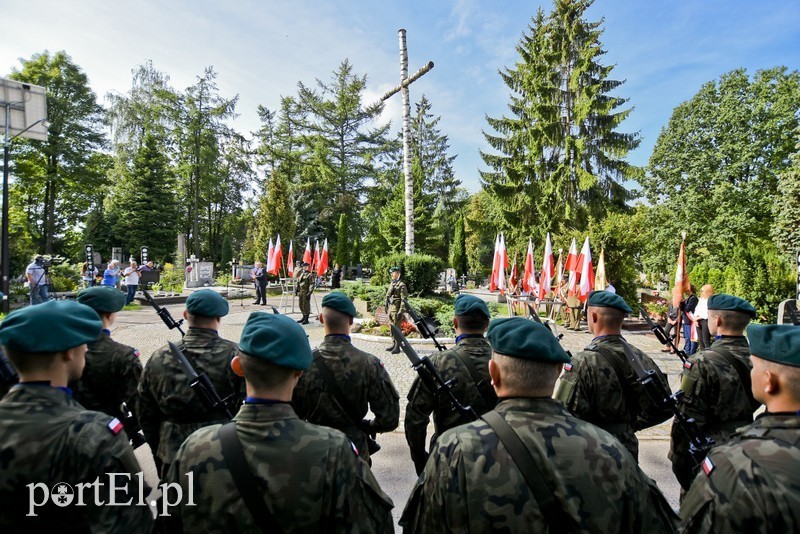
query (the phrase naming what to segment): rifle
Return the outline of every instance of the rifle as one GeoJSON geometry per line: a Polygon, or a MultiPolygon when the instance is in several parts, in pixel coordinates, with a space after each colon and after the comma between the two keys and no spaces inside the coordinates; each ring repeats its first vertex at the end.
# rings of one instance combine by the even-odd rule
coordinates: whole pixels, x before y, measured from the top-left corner
{"type": "Polygon", "coordinates": [[[428,319],[423,317],[409,304],[407,299],[404,299],[405,304],[409,314],[421,335],[426,339],[431,339],[438,350],[442,351],[446,350],[446,347],[438,342],[434,335],[437,328],[436,326],[430,323],[428,319]]]}
{"type": "Polygon", "coordinates": [[[19,382],[19,377],[16,370],[7,359],[1,349],[0,352],[0,397],[2,397],[11,387],[19,382]]]}
{"type": "Polygon", "coordinates": [[[134,417],[126,402],[122,402],[120,405],[120,412],[122,416],[124,424],[129,436],[131,446],[134,450],[146,443],[146,440],[143,435],[139,432],[140,426],[134,417]]]}
{"type": "Polygon", "coordinates": [[[554,335],[560,344],[562,337],[563,339],[563,334],[556,335],[552,330],[548,322],[543,322],[537,313],[530,304],[527,304],[530,316],[534,322],[536,322],[546,327],[549,332],[554,335]]]}
{"type": "Polygon", "coordinates": [[[157,314],[163,321],[170,330],[177,329],[183,337],[185,334],[181,328],[181,324],[183,323],[183,319],[176,321],[167,309],[158,305],[146,289],[141,290],[149,304],[154,308],[157,314]]]}
{"type": "Polygon", "coordinates": [[[410,345],[400,329],[393,324],[390,326],[392,333],[394,339],[400,348],[406,355],[410,361],[413,369],[417,372],[421,380],[428,388],[437,397],[443,393],[449,396],[449,400],[454,411],[458,411],[466,422],[470,422],[478,419],[478,415],[471,406],[463,406],[453,393],[452,389],[456,383],[455,379],[445,381],[430,360],[426,357],[419,357],[410,345]]]}
{"type": "Polygon", "coordinates": [[[661,344],[669,347],[676,353],[683,363],[686,363],[688,357],[686,353],[675,345],[672,337],[668,335],[661,326],[654,322],[645,308],[640,305],[639,308],[640,313],[647,323],[653,333],[661,344]]]}
{"type": "Polygon", "coordinates": [[[674,415],[674,420],[686,434],[689,440],[689,453],[696,464],[700,464],[714,445],[714,441],[702,432],[693,418],[687,418],[680,409],[678,401],[685,393],[680,390],[673,394],[666,394],[659,381],[655,378],[656,370],[646,370],[631,348],[627,341],[623,340],[623,345],[626,356],[636,374],[638,380],[648,394],[654,401],[670,410],[674,415]]]}
{"type": "Polygon", "coordinates": [[[220,410],[230,419],[234,418],[226,404],[234,395],[221,399],[209,377],[204,373],[199,375],[179,348],[172,342],[167,342],[173,354],[182,366],[190,381],[190,386],[206,407],[211,411],[220,410]]]}

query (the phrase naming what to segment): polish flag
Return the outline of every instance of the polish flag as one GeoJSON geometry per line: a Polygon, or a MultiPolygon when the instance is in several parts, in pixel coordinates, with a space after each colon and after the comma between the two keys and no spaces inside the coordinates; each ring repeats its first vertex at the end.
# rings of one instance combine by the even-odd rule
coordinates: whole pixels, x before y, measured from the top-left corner
{"type": "Polygon", "coordinates": [[[690,291],[690,282],[686,266],[685,247],[683,240],[680,247],[673,289],[673,305],[677,307],[683,298],[683,294],[690,291]]]}
{"type": "Polygon", "coordinates": [[[525,262],[522,284],[523,292],[529,293],[533,290],[535,283],[535,269],[533,255],[532,241],[529,237],[529,242],[525,262]]]}
{"type": "Polygon", "coordinates": [[[312,261],[312,257],[310,247],[310,238],[307,238],[307,242],[302,261],[311,265],[312,261]]]}
{"type": "Polygon", "coordinates": [[[594,275],[592,263],[591,253],[588,236],[587,235],[578,262],[578,268],[580,271],[580,283],[578,296],[581,302],[585,302],[588,298],[589,294],[594,288],[594,275]]]}
{"type": "Polygon", "coordinates": [[[495,247],[494,249],[492,269],[490,277],[490,282],[489,286],[490,292],[494,292],[497,288],[497,275],[500,265],[500,255],[499,250],[500,246],[499,235],[496,235],[495,247]]]}
{"type": "Polygon", "coordinates": [[[323,275],[326,273],[329,267],[329,262],[328,243],[326,237],[320,258],[320,263],[318,267],[318,274],[323,275]]]}
{"type": "Polygon", "coordinates": [[[565,270],[569,271],[568,289],[568,293],[574,295],[577,290],[577,281],[579,276],[579,272],[577,272],[577,266],[578,258],[575,239],[573,238],[567,257],[565,266],[565,270]]]}
{"type": "Polygon", "coordinates": [[[280,237],[278,233],[276,240],[273,252],[272,259],[272,270],[268,271],[269,273],[278,276],[280,268],[282,264],[282,249],[280,241],[280,237]]]}
{"type": "Polygon", "coordinates": [[[497,287],[501,295],[505,294],[506,286],[506,270],[508,267],[508,260],[503,232],[500,236],[500,246],[499,250],[500,258],[497,283],[497,287]]]}
{"type": "Polygon", "coordinates": [[[515,256],[510,275],[509,280],[509,287],[511,291],[515,291],[519,282],[518,277],[517,259],[517,255],[515,252],[515,256]]]}
{"type": "Polygon", "coordinates": [[[315,248],[313,256],[313,260],[311,263],[311,272],[314,272],[318,268],[320,260],[320,252],[319,243],[317,239],[315,242],[315,248]]]}
{"type": "Polygon", "coordinates": [[[274,246],[271,237],[269,240],[267,256],[266,263],[266,271],[270,274],[274,267],[274,246]]]}
{"type": "Polygon", "coordinates": [[[554,272],[553,257],[550,235],[548,231],[546,238],[546,242],[541,274],[538,297],[540,300],[545,298],[546,294],[551,291],[551,280],[553,277],[554,272]]]}
{"type": "Polygon", "coordinates": [[[287,265],[288,276],[293,278],[294,274],[294,267],[293,248],[293,244],[291,239],[290,244],[288,252],[287,265]]]}

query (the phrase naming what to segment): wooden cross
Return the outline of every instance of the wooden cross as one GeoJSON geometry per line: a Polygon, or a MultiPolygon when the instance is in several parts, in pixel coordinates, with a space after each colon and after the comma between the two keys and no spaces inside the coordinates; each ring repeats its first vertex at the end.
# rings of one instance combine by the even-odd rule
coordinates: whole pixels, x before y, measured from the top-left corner
{"type": "Polygon", "coordinates": [[[413,183],[411,173],[410,138],[410,118],[409,85],[431,70],[434,66],[433,61],[429,62],[410,77],[408,77],[408,59],[406,43],[406,30],[401,28],[398,32],[399,36],[401,71],[401,84],[387,92],[381,97],[381,101],[385,101],[398,92],[402,92],[403,108],[403,165],[405,181],[405,218],[406,222],[405,239],[405,252],[408,256],[414,253],[413,183]]]}

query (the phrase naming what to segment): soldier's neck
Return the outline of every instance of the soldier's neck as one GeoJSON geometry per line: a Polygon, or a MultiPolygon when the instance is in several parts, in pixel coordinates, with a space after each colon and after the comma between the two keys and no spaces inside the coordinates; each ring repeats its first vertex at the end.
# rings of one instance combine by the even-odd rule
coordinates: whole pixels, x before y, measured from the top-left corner
{"type": "Polygon", "coordinates": [[[296,380],[293,380],[276,387],[268,388],[258,388],[253,386],[250,382],[246,382],[246,391],[248,397],[254,397],[264,399],[268,399],[286,402],[291,402],[294,388],[296,384],[296,380]]]}
{"type": "Polygon", "coordinates": [[[766,403],[768,413],[800,413],[800,403],[791,398],[783,396],[778,398],[768,399],[766,403]]]}

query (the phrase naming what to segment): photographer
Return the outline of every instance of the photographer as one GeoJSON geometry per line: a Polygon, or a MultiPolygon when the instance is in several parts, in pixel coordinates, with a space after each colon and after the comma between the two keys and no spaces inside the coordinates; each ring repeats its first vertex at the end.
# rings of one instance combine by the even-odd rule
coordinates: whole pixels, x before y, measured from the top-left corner
{"type": "Polygon", "coordinates": [[[123,275],[125,276],[125,282],[127,290],[127,295],[125,305],[130,304],[133,300],[138,287],[139,279],[139,271],[137,261],[131,261],[130,266],[123,271],[123,275]]]}
{"type": "Polygon", "coordinates": [[[41,255],[35,257],[34,261],[26,267],[26,275],[29,285],[31,293],[30,295],[31,305],[35,305],[40,304],[49,300],[49,296],[47,282],[47,263],[41,255]]]}

